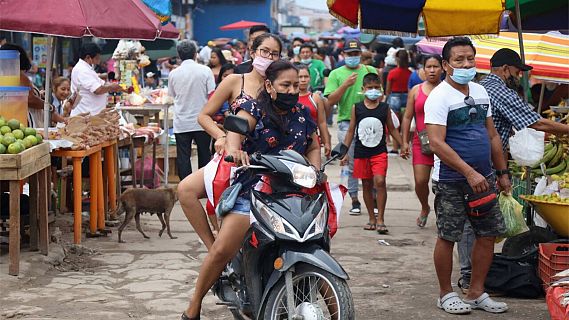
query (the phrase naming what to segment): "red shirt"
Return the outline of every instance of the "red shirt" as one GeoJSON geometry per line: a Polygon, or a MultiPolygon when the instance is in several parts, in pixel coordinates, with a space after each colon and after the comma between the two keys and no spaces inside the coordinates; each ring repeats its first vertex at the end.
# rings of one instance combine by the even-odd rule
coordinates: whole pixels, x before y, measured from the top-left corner
{"type": "Polygon", "coordinates": [[[391,70],[388,75],[387,80],[391,82],[391,93],[404,93],[408,92],[408,80],[412,73],[408,68],[397,67],[391,70]]]}
{"type": "Polygon", "coordinates": [[[314,123],[318,123],[318,111],[313,99],[312,98],[312,92],[308,94],[303,96],[299,96],[299,98],[298,102],[305,106],[309,108],[311,116],[313,119],[314,123]]]}

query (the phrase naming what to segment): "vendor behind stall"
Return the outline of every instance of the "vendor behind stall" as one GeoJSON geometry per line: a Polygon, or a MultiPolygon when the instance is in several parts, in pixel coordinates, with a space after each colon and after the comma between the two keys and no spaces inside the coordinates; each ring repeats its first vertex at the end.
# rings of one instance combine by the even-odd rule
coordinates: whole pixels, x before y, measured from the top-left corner
{"type": "Polygon", "coordinates": [[[71,79],[72,90],[79,93],[81,99],[75,108],[71,112],[71,117],[81,113],[89,113],[93,115],[100,113],[106,107],[107,101],[107,93],[112,92],[123,91],[119,84],[114,83],[106,84],[104,80],[100,79],[93,67],[99,64],[101,59],[101,50],[97,44],[93,43],[84,43],[80,49],[79,60],[72,70],[71,79]]]}

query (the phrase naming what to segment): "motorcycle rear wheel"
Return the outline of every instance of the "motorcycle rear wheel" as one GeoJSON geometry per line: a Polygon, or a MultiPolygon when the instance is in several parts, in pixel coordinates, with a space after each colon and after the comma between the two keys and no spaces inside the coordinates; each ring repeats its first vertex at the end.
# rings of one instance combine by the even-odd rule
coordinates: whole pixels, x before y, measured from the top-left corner
{"type": "MultiPolygon", "coordinates": [[[[308,319],[354,320],[355,314],[352,296],[349,288],[345,280],[340,278],[314,266],[305,264],[298,264],[292,278],[296,311],[308,319]]],[[[281,320],[288,319],[287,294],[284,276],[271,290],[267,303],[264,308],[264,314],[263,319],[272,320],[281,320]]]]}

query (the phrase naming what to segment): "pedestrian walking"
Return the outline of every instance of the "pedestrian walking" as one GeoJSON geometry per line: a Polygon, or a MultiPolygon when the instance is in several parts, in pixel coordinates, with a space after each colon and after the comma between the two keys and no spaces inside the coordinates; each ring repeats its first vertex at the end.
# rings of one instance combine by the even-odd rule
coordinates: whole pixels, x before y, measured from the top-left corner
{"type": "Polygon", "coordinates": [[[323,73],[326,68],[325,64],[321,61],[313,58],[314,54],[312,46],[309,44],[303,44],[300,48],[300,62],[308,67],[310,75],[310,85],[311,91],[320,91],[324,89],[324,75],[323,73]]]}
{"type": "MultiPolygon", "coordinates": [[[[421,204],[421,211],[416,221],[417,226],[422,228],[426,225],[428,216],[430,212],[430,207],[428,202],[429,190],[429,181],[431,172],[434,162],[433,154],[422,148],[422,144],[420,136],[424,138],[426,131],[424,120],[425,115],[424,110],[425,101],[434,88],[440,84],[441,80],[440,78],[443,71],[442,66],[442,58],[438,55],[426,56],[421,67],[426,78],[426,81],[413,87],[409,93],[405,113],[402,120],[402,137],[403,143],[401,152],[408,155],[411,151],[409,145],[411,124],[414,117],[416,128],[412,143],[412,159],[415,187],[415,192],[421,204]]],[[[428,142],[424,144],[428,145],[428,142]]]]}
{"type": "MultiPolygon", "coordinates": [[[[400,134],[394,127],[389,106],[381,100],[381,81],[378,75],[374,73],[369,73],[364,76],[362,89],[365,97],[364,101],[358,103],[352,108],[350,122],[344,141],[345,146],[351,145],[355,137],[354,162],[353,176],[362,180],[364,201],[369,217],[369,221],[363,230],[376,230],[380,234],[387,234],[388,230],[385,224],[384,216],[387,197],[386,178],[388,163],[387,157],[386,134],[389,133],[397,142],[402,143],[400,134]],[[375,204],[373,192],[374,188],[377,194],[375,204]],[[377,218],[374,213],[376,203],[378,211],[377,218]]],[[[347,155],[342,161],[347,162],[347,155]]],[[[401,155],[406,158],[405,154],[401,155]]]]}
{"type": "Polygon", "coordinates": [[[195,44],[187,40],[182,40],[177,47],[178,54],[182,62],[180,66],[170,72],[168,80],[169,95],[173,97],[174,101],[174,118],[173,122],[177,154],[176,163],[179,177],[181,181],[187,176],[192,173],[191,159],[191,150],[192,142],[196,142],[198,157],[198,168],[205,166],[209,162],[211,155],[210,148],[211,138],[197,122],[198,115],[203,107],[206,103],[209,95],[215,88],[215,83],[212,71],[206,66],[198,64],[195,60],[197,55],[197,48],[195,44]]]}
{"type": "MultiPolygon", "coordinates": [[[[388,73],[385,94],[387,97],[387,102],[392,110],[396,115],[399,120],[401,120],[401,112],[407,102],[408,82],[412,72],[409,69],[409,58],[406,50],[403,49],[396,52],[397,66],[388,73]]],[[[393,147],[390,153],[394,154],[398,154],[399,146],[397,142],[393,142],[393,147]]]]}
{"type": "Polygon", "coordinates": [[[493,301],[484,290],[484,282],[493,257],[495,238],[504,234],[506,227],[496,197],[496,175],[498,188],[506,192],[510,192],[511,186],[499,136],[494,126],[490,104],[490,99],[484,87],[472,82],[476,74],[475,61],[475,49],[469,38],[457,37],[448,41],[443,48],[443,67],[447,74],[446,79],[429,94],[425,103],[425,119],[431,150],[435,153],[434,170],[432,178],[437,220],[438,237],[434,252],[434,262],[440,289],[437,306],[448,313],[457,314],[469,313],[473,308],[495,313],[505,312],[509,307],[504,303],[493,301]],[[473,252],[472,276],[469,291],[463,301],[454,291],[451,284],[452,262],[454,243],[461,240],[466,219],[470,222],[476,235],[473,252]]]}
{"type": "MultiPolygon", "coordinates": [[[[360,92],[363,85],[363,79],[366,74],[371,73],[377,73],[376,68],[361,64],[361,50],[359,41],[352,39],[345,43],[343,50],[345,57],[345,65],[331,71],[324,92],[324,96],[328,98],[328,104],[331,106],[337,104],[338,108],[338,141],[344,141],[349,128],[351,115],[354,105],[362,101],[363,97],[360,92]]],[[[348,189],[352,202],[351,215],[357,215],[361,214],[361,205],[358,199],[358,190],[359,186],[358,179],[353,177],[354,142],[349,146],[348,159],[348,189]]]]}
{"type": "Polygon", "coordinates": [[[215,79],[217,79],[221,69],[221,67],[228,63],[221,49],[216,47],[217,48],[213,48],[211,52],[208,66],[211,68],[214,78],[215,79]]]}

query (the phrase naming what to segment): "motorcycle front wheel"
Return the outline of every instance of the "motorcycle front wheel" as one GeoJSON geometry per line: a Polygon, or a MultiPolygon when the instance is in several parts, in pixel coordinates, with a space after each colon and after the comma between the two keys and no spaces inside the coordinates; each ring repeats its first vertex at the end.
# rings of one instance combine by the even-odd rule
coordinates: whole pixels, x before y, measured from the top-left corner
{"type": "Polygon", "coordinates": [[[292,278],[293,286],[294,310],[289,310],[289,305],[287,301],[287,292],[284,276],[271,290],[267,303],[264,308],[264,315],[263,319],[278,320],[289,319],[288,315],[290,311],[304,317],[302,319],[337,320],[351,320],[355,318],[355,314],[352,296],[346,281],[312,265],[302,264],[298,264],[292,278]]]}

